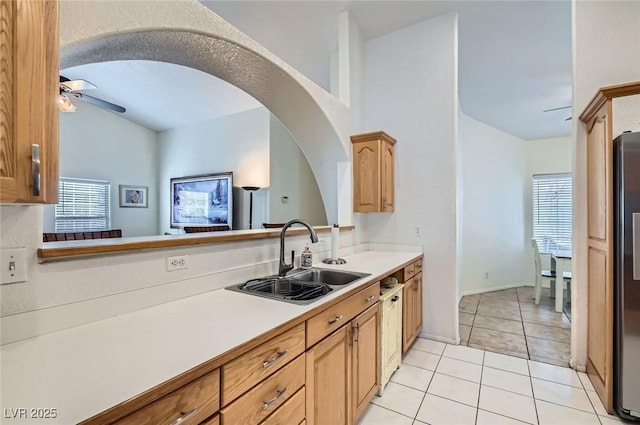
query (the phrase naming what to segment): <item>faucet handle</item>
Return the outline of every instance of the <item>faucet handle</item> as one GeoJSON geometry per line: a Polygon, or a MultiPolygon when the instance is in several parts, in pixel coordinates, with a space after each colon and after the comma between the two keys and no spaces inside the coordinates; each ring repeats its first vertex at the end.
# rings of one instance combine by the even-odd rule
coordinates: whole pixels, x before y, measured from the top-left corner
{"type": "Polygon", "coordinates": [[[295,260],[295,250],[292,250],[291,253],[291,264],[292,268],[295,268],[294,262],[295,260]]]}

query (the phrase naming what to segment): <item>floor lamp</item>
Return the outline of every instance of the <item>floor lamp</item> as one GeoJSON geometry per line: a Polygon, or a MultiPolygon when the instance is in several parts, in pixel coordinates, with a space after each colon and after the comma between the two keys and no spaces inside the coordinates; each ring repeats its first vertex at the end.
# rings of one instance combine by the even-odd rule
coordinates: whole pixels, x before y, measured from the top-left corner
{"type": "Polygon", "coordinates": [[[253,192],[256,191],[260,189],[260,187],[254,186],[242,186],[242,189],[248,191],[250,196],[250,203],[249,208],[250,206],[249,213],[249,229],[252,229],[252,220],[253,200],[253,192]]]}

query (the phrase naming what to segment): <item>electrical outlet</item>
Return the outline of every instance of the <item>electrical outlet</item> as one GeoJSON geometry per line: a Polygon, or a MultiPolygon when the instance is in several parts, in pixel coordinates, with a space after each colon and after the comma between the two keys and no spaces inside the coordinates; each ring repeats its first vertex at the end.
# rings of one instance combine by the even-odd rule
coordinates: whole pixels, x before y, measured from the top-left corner
{"type": "Polygon", "coordinates": [[[415,230],[415,236],[417,237],[421,237],[422,235],[422,229],[420,225],[416,225],[415,230]]]}
{"type": "Polygon", "coordinates": [[[484,277],[486,279],[490,278],[489,277],[489,273],[487,272],[485,272],[484,277]]]}
{"type": "Polygon", "coordinates": [[[166,271],[174,271],[188,268],[187,260],[188,256],[184,255],[185,256],[179,256],[167,257],[166,262],[166,271]]]}

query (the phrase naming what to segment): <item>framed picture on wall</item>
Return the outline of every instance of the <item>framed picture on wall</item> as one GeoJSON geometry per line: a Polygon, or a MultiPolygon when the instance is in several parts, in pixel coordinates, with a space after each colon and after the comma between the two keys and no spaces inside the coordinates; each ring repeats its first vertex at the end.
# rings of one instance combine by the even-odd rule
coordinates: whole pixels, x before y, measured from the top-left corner
{"type": "Polygon", "coordinates": [[[148,208],[148,186],[123,185],[119,185],[119,207],[140,208],[148,208]]]}
{"type": "Polygon", "coordinates": [[[214,225],[226,225],[232,230],[233,204],[233,193],[232,189],[233,179],[232,172],[174,178],[170,179],[171,200],[170,223],[172,228],[195,227],[206,227],[214,225]]]}

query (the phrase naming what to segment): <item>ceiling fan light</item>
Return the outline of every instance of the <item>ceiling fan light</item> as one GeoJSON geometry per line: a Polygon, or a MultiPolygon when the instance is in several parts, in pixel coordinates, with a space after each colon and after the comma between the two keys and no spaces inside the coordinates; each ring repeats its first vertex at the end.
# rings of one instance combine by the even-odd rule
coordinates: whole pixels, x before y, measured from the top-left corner
{"type": "Polygon", "coordinates": [[[58,106],[60,111],[63,112],[74,112],[76,111],[76,107],[69,99],[66,95],[60,94],[58,100],[58,106]]]}

